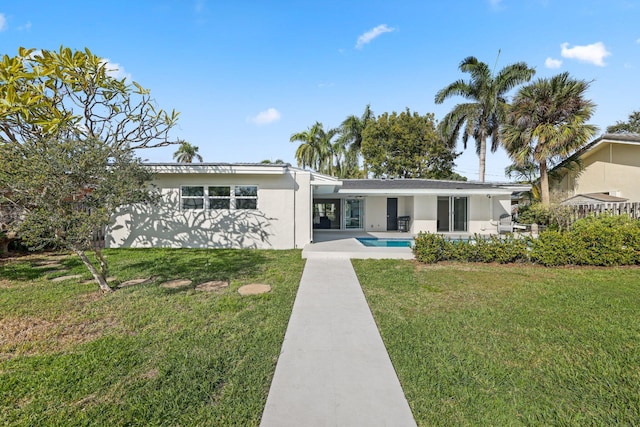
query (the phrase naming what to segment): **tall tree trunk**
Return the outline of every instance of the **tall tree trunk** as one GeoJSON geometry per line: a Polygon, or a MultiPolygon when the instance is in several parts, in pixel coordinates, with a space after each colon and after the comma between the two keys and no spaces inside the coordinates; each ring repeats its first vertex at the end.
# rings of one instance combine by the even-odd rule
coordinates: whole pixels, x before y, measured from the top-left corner
{"type": "Polygon", "coordinates": [[[485,177],[486,155],[486,137],[483,136],[480,141],[479,162],[479,181],[481,182],[485,182],[485,177]]]}
{"type": "Polygon", "coordinates": [[[546,160],[540,160],[540,179],[541,201],[544,206],[550,206],[550,201],[549,186],[547,168],[547,164],[546,160]]]}
{"type": "MultiPolygon", "coordinates": [[[[71,247],[81,259],[82,261],[89,270],[98,284],[101,290],[105,292],[113,292],[113,290],[108,284],[105,276],[98,271],[88,258],[83,250],[75,247],[71,247]]],[[[106,274],[106,263],[102,266],[104,260],[101,254],[99,258],[101,264],[101,268],[106,274]]]]}

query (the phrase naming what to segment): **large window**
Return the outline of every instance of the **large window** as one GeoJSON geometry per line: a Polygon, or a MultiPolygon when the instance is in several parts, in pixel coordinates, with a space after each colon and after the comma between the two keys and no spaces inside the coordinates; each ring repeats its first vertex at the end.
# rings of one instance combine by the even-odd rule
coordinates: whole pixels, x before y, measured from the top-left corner
{"type": "Polygon", "coordinates": [[[235,202],[235,209],[257,209],[257,186],[237,186],[234,188],[235,202]]]}
{"type": "Polygon", "coordinates": [[[199,210],[204,209],[204,187],[200,186],[183,186],[181,189],[181,208],[184,210],[199,210]]]}
{"type": "Polygon", "coordinates": [[[364,229],[364,199],[313,199],[313,229],[346,230],[364,229]]]}
{"type": "Polygon", "coordinates": [[[257,209],[258,205],[258,195],[257,186],[249,185],[233,186],[235,185],[228,185],[224,186],[181,186],[181,210],[202,210],[206,209],[211,210],[248,210],[257,209]]]}
{"type": "Polygon", "coordinates": [[[341,203],[340,199],[331,199],[321,200],[314,200],[313,207],[314,213],[313,228],[318,229],[340,229],[340,209],[341,203]]]}
{"type": "Polygon", "coordinates": [[[468,229],[468,197],[445,197],[439,196],[437,203],[437,232],[466,232],[468,229]]]}

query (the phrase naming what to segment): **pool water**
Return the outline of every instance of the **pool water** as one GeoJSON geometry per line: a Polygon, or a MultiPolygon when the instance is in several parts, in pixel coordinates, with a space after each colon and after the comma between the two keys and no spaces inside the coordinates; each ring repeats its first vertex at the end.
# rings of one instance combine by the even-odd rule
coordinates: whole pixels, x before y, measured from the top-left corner
{"type": "Polygon", "coordinates": [[[369,247],[412,247],[413,243],[413,239],[395,238],[355,238],[363,245],[369,247]]]}

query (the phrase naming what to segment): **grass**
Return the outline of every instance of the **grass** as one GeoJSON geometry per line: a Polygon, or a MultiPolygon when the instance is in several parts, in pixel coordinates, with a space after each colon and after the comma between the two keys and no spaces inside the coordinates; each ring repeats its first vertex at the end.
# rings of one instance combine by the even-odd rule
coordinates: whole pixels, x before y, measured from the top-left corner
{"type": "MultiPolygon", "coordinates": [[[[0,262],[0,425],[237,425],[250,426],[259,424],[304,264],[299,251],[179,250],[105,250],[112,274],[120,282],[133,278],[152,277],[151,283],[121,289],[111,294],[99,293],[96,283],[82,284],[80,279],[54,283],[46,280],[64,273],[34,268],[34,258],[26,257],[0,262]],[[265,283],[274,287],[269,294],[243,297],[237,293],[238,286],[250,283],[265,283]],[[230,280],[230,287],[214,292],[195,291],[194,285],[209,280],[230,280]],[[194,281],[193,285],[182,289],[165,289],[158,286],[161,281],[186,277],[194,281]]],[[[87,280],[90,276],[76,256],[60,261],[70,271],[63,274],[83,274],[87,280]]]]}
{"type": "Polygon", "coordinates": [[[383,261],[353,260],[354,266],[418,424],[423,426],[456,425],[640,425],[640,268],[550,268],[465,264],[442,264],[426,266],[412,262],[388,260],[383,261]]]}

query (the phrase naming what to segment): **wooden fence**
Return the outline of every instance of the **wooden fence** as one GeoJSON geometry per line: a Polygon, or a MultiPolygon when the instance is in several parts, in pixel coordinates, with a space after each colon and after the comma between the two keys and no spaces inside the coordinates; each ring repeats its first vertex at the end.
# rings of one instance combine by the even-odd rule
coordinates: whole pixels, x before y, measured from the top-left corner
{"type": "Polygon", "coordinates": [[[571,213],[573,221],[590,216],[603,214],[606,213],[612,215],[628,215],[635,219],[640,219],[640,202],[621,202],[619,203],[602,203],[584,204],[568,205],[567,208],[571,213]]]}

